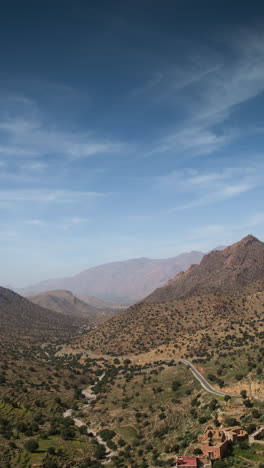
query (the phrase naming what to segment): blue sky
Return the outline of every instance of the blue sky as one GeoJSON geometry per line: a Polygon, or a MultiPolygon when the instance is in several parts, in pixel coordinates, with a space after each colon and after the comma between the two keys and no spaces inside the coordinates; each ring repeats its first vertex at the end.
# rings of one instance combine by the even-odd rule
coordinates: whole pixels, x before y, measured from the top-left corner
{"type": "Polygon", "coordinates": [[[192,250],[208,250],[220,244],[229,244],[250,233],[264,240],[263,178],[264,174],[263,145],[264,141],[264,2],[184,0],[160,2],[154,1],[100,1],[97,8],[94,1],[60,1],[30,2],[10,1],[2,7],[0,21],[0,203],[1,220],[0,233],[1,264],[0,285],[22,286],[46,278],[73,274],[87,267],[106,262],[144,256],[161,258],[192,250]]]}

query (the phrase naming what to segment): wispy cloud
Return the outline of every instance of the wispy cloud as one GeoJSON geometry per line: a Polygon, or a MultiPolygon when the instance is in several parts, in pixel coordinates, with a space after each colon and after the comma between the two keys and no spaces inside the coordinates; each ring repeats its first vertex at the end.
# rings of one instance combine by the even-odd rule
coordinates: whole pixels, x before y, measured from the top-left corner
{"type": "MultiPolygon", "coordinates": [[[[145,157],[174,151],[175,157],[208,155],[220,150],[231,142],[245,135],[245,131],[233,125],[225,125],[235,109],[249,100],[261,94],[264,90],[264,52],[263,45],[264,35],[262,31],[242,31],[235,36],[226,32],[226,40],[221,39],[222,47],[228,49],[228,57],[225,49],[222,55],[208,54],[208,50],[197,53],[199,60],[194,57],[194,51],[189,51],[189,60],[192,65],[184,65],[178,78],[172,74],[163,72],[163,78],[158,95],[159,102],[170,97],[170,107],[175,107],[178,115],[182,114],[182,120],[168,131],[150,148],[144,152],[145,157]],[[183,90],[187,91],[182,94],[183,90]]],[[[258,129],[252,127],[247,129],[248,134],[253,133],[258,129]]],[[[155,100],[157,94],[155,88],[155,100]]]]}
{"type": "Polygon", "coordinates": [[[82,225],[90,221],[90,219],[82,217],[64,217],[60,219],[59,219],[55,222],[51,220],[49,221],[42,219],[38,219],[36,218],[25,220],[24,223],[29,226],[40,228],[48,228],[67,230],[71,228],[71,227],[78,226],[82,225]]]}
{"type": "Polygon", "coordinates": [[[171,212],[175,211],[188,209],[197,207],[206,206],[218,203],[225,201],[256,188],[257,184],[251,183],[245,183],[233,185],[229,185],[222,186],[210,191],[191,201],[178,206],[171,210],[171,212]]]}
{"type": "Polygon", "coordinates": [[[263,182],[264,168],[263,164],[253,165],[251,166],[222,168],[217,171],[191,169],[191,168],[177,171],[173,171],[167,174],[153,177],[146,177],[145,182],[167,197],[177,196],[177,200],[182,200],[179,204],[168,211],[172,213],[177,211],[219,203],[238,196],[249,191],[253,190],[262,185],[263,182]]]}
{"type": "Polygon", "coordinates": [[[77,203],[82,200],[92,199],[104,197],[110,195],[106,193],[83,191],[65,190],[31,189],[33,190],[0,190],[0,202],[29,202],[34,203],[38,202],[49,203],[77,203]]]}
{"type": "MultiPolygon", "coordinates": [[[[0,113],[0,157],[8,159],[13,157],[28,158],[52,156],[73,159],[85,158],[101,154],[119,153],[123,147],[123,143],[119,141],[113,141],[107,137],[96,135],[91,127],[85,131],[75,130],[67,131],[51,124],[47,124],[41,114],[40,109],[36,116],[35,111],[30,114],[31,107],[27,112],[23,112],[18,108],[16,118],[8,114],[8,108],[2,116],[0,113]]],[[[9,100],[7,99],[6,107],[8,107],[9,100]]]]}

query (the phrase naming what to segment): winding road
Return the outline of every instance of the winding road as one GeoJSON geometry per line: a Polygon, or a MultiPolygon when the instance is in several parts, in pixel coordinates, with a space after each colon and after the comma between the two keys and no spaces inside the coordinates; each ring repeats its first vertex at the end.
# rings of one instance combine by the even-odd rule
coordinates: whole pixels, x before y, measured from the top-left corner
{"type": "Polygon", "coordinates": [[[226,393],[215,390],[210,384],[194,366],[190,361],[184,359],[180,359],[179,362],[181,362],[186,365],[190,369],[192,373],[195,377],[201,384],[204,389],[208,392],[209,392],[218,396],[224,396],[228,395],[226,393]]]}
{"type": "MultiPolygon", "coordinates": [[[[180,362],[186,365],[191,371],[195,378],[199,381],[201,385],[206,391],[216,395],[219,396],[227,396],[227,395],[235,397],[239,395],[231,395],[214,389],[211,385],[203,376],[194,366],[190,361],[183,359],[179,359],[178,362],[180,362]]],[[[252,398],[257,401],[264,401],[264,398],[254,397],[252,398]]]]}

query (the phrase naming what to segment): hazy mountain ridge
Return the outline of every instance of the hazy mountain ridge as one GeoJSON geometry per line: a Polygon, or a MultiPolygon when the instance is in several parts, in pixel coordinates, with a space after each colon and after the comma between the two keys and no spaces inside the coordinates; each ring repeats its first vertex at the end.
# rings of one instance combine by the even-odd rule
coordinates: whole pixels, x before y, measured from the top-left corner
{"type": "Polygon", "coordinates": [[[60,290],[56,290],[54,291],[49,291],[45,292],[32,296],[28,297],[27,299],[36,304],[47,309],[66,315],[74,317],[81,317],[87,320],[88,324],[95,325],[113,316],[115,314],[107,310],[100,309],[93,307],[89,305],[85,302],[74,296],[70,291],[60,290]]]}
{"type": "MultiPolygon", "coordinates": [[[[214,251],[205,256],[200,265],[193,265],[185,272],[178,275],[165,286],[157,290],[143,301],[131,307],[101,326],[93,332],[85,335],[81,338],[81,345],[93,350],[121,354],[147,351],[163,344],[177,343],[181,342],[182,347],[189,345],[196,346],[200,341],[202,329],[211,335],[213,330],[216,339],[218,333],[224,337],[231,326],[239,335],[243,327],[248,334],[254,323],[258,323],[259,331],[263,329],[264,267],[264,244],[252,236],[248,236],[222,251],[214,251]]],[[[200,346],[209,344],[203,341],[200,346]]]]}
{"type": "Polygon", "coordinates": [[[149,294],[156,288],[162,285],[180,271],[184,270],[194,263],[199,263],[205,254],[201,252],[192,251],[194,252],[184,253],[172,258],[162,259],[154,259],[142,258],[110,263],[90,268],[76,275],[71,277],[47,280],[23,289],[17,290],[22,295],[31,296],[37,293],[52,290],[68,290],[77,296],[95,296],[101,299],[117,303],[135,302],[145,297],[149,294]]]}

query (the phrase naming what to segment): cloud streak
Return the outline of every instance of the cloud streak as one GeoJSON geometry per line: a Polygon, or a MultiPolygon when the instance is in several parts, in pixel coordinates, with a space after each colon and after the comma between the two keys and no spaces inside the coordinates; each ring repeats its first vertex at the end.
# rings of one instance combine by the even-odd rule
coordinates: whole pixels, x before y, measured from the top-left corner
{"type": "Polygon", "coordinates": [[[116,141],[112,141],[107,138],[96,136],[92,130],[83,132],[79,131],[71,131],[61,130],[53,126],[46,124],[39,116],[34,118],[34,120],[19,115],[15,118],[7,117],[0,119],[0,156],[2,159],[19,158],[28,158],[45,157],[49,155],[56,158],[62,157],[74,160],[105,154],[120,153],[123,147],[123,143],[116,141]]]}
{"type": "MultiPolygon", "coordinates": [[[[197,58],[193,58],[195,52],[190,52],[189,57],[192,67],[186,65],[186,71],[182,70],[180,77],[167,77],[166,83],[166,73],[162,72],[165,97],[161,88],[159,102],[170,97],[170,107],[177,109],[177,113],[182,114],[181,122],[161,137],[153,147],[144,152],[144,156],[152,156],[170,152],[174,153],[176,158],[183,156],[193,157],[203,155],[207,156],[219,151],[225,146],[244,135],[245,130],[227,124],[234,110],[264,92],[264,51],[263,47],[264,35],[262,31],[243,31],[234,36],[226,34],[227,38],[222,44],[226,50],[220,55],[209,57],[202,51],[199,55],[199,61],[203,63],[203,70],[197,58]]],[[[256,132],[256,128],[247,128],[247,134],[256,132]]]]}

